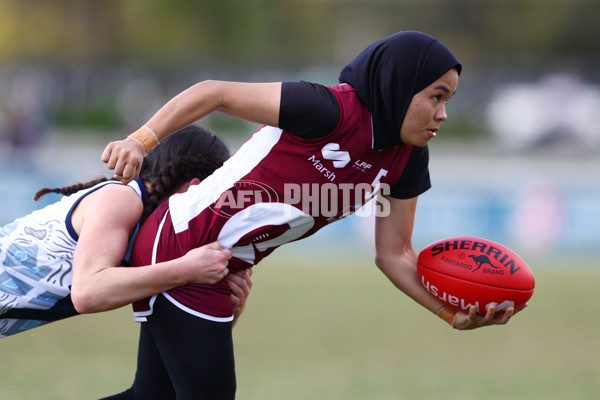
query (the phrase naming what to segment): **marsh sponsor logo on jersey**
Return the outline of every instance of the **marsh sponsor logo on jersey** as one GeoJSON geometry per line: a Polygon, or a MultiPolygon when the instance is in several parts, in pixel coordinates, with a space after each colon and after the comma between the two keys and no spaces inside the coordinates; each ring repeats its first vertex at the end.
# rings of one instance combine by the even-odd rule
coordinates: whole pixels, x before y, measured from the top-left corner
{"type": "Polygon", "coordinates": [[[336,143],[329,143],[324,146],[321,151],[324,159],[333,161],[334,168],[344,168],[350,161],[350,154],[346,151],[340,151],[340,146],[336,143]]]}
{"type": "MultiPolygon", "coordinates": [[[[321,152],[322,158],[333,162],[333,168],[344,168],[350,161],[350,157],[348,151],[340,151],[340,146],[336,143],[329,143],[322,148],[321,152]]],[[[314,154],[307,159],[313,164],[315,169],[321,173],[325,178],[332,182],[334,182],[336,178],[334,171],[326,167],[321,160],[314,154]]]]}

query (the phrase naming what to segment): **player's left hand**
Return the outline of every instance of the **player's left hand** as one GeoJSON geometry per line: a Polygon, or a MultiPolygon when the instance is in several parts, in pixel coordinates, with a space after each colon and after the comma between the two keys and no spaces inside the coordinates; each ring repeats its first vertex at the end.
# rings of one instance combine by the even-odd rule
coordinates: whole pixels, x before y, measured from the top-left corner
{"type": "Polygon", "coordinates": [[[132,138],[128,137],[125,139],[109,143],[102,154],[101,158],[102,162],[107,163],[107,167],[114,171],[114,178],[119,180],[125,184],[136,178],[139,174],[143,160],[146,153],[144,146],[132,138]]]}

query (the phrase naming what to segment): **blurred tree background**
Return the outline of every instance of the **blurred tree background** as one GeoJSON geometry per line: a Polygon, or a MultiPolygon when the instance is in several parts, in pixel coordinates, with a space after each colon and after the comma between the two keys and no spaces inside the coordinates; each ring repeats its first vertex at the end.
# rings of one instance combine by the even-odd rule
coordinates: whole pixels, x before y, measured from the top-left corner
{"type": "Polygon", "coordinates": [[[0,57],[2,62],[19,59],[41,62],[48,62],[70,68],[78,68],[107,63],[144,63],[171,69],[175,66],[187,65],[191,68],[224,63],[257,65],[274,64],[288,67],[319,64],[342,64],[373,40],[400,30],[415,29],[426,31],[443,39],[468,62],[509,64],[516,59],[538,59],[543,62],[567,57],[580,58],[598,57],[600,49],[596,27],[600,13],[600,3],[594,0],[316,0],[205,0],[201,1],[183,0],[53,0],[3,0],[0,18],[0,57]]]}
{"type": "MultiPolygon", "coordinates": [[[[554,68],[571,68],[590,82],[598,82],[600,74],[595,66],[600,58],[600,42],[595,28],[600,17],[600,3],[596,0],[218,0],[53,0],[1,0],[0,5],[0,74],[6,111],[7,93],[15,90],[14,76],[34,68],[39,82],[37,110],[44,113],[46,126],[56,124],[68,128],[98,128],[102,131],[126,130],[141,123],[162,102],[188,85],[202,79],[257,80],[303,79],[335,84],[338,71],[370,42],[400,30],[420,30],[441,38],[464,63],[464,74],[454,110],[457,117],[452,124],[457,134],[467,135],[475,129],[481,135],[482,107],[495,87],[509,81],[532,80],[554,68]]],[[[10,125],[5,115],[4,127],[10,125]]]]}

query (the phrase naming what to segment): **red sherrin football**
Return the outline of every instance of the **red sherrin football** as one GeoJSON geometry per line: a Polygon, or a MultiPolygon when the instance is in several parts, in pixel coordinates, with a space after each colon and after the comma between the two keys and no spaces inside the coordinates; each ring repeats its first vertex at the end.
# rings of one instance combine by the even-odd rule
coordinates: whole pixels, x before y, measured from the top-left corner
{"type": "Polygon", "coordinates": [[[454,237],[435,242],[424,248],[419,254],[417,267],[419,278],[429,293],[448,306],[463,311],[468,311],[471,305],[477,306],[478,314],[484,315],[489,305],[496,305],[498,311],[511,306],[518,307],[526,303],[533,294],[535,282],[531,270],[521,258],[504,246],[489,240],[473,237],[454,237]]]}

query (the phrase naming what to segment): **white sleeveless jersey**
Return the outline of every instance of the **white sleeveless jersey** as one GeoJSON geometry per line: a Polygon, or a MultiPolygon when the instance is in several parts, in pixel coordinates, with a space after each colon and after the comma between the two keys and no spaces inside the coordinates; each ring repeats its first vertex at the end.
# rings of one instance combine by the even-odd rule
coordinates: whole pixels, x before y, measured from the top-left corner
{"type": "MultiPolygon", "coordinates": [[[[121,184],[117,181],[106,181],[63,198],[56,202],[16,220],[0,229],[0,337],[11,335],[57,320],[78,314],[70,299],[70,290],[72,282],[74,252],[77,244],[78,236],[71,223],[71,216],[74,209],[83,198],[94,191],[108,184],[121,184]]],[[[144,189],[140,179],[129,184],[141,197],[144,189]]],[[[128,247],[128,257],[133,239],[132,239],[128,247]]]]}

